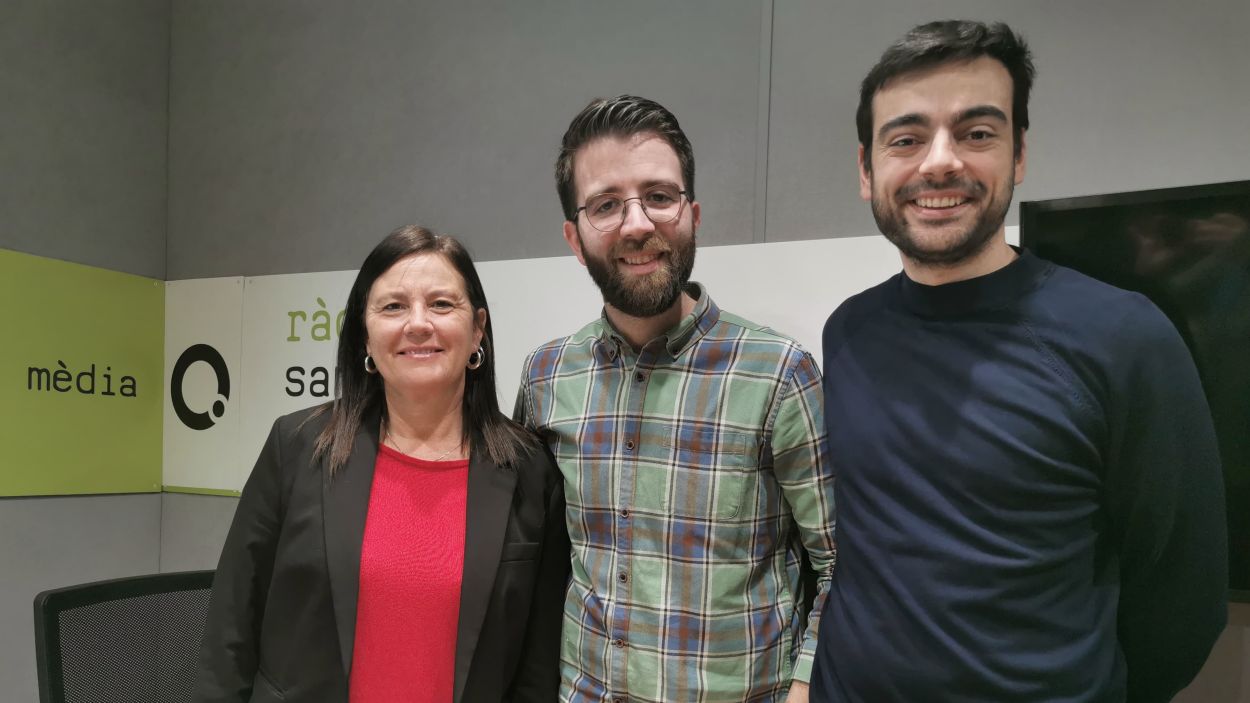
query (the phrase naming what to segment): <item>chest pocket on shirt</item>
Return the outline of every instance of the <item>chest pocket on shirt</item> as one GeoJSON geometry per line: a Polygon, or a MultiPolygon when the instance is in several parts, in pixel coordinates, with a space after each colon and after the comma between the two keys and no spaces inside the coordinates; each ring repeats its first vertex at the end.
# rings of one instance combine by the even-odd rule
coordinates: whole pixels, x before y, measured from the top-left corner
{"type": "Polygon", "coordinates": [[[662,509],[669,514],[684,517],[724,520],[734,520],[742,515],[747,494],[753,495],[758,465],[758,448],[754,436],[747,434],[706,428],[691,430],[679,430],[663,439],[660,444],[668,451],[671,475],[660,495],[662,509]]]}

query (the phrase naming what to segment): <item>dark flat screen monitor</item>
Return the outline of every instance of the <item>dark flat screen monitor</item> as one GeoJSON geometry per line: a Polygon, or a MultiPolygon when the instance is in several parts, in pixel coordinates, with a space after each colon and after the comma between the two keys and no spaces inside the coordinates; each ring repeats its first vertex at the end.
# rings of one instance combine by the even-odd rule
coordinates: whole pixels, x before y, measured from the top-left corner
{"type": "Polygon", "coordinates": [[[1120,287],[1145,294],[1172,320],[1193,355],[1212,411],[1225,477],[1229,530],[1231,598],[1250,602],[1250,181],[1237,182],[1021,203],[1021,243],[1041,257],[1120,287]]]}

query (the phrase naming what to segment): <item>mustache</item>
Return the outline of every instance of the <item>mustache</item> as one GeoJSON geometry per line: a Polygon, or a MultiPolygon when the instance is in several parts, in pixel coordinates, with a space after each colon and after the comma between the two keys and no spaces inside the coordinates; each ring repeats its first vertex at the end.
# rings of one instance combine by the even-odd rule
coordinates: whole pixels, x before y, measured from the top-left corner
{"type": "Polygon", "coordinates": [[[671,246],[666,243],[663,239],[657,236],[650,236],[643,240],[623,240],[619,242],[614,251],[614,254],[647,252],[652,253],[667,253],[671,252],[671,246]]]}
{"type": "Polygon", "coordinates": [[[973,197],[982,197],[986,192],[986,187],[979,182],[960,178],[956,178],[944,182],[936,183],[926,181],[908,184],[898,190],[897,197],[901,200],[911,200],[928,193],[956,190],[963,192],[973,197]]]}

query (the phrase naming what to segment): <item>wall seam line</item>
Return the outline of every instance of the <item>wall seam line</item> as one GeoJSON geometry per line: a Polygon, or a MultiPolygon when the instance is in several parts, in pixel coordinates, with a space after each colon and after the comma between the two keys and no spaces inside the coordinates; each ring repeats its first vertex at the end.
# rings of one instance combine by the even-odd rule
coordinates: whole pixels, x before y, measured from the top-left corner
{"type": "Polygon", "coordinates": [[[761,41],[757,122],[757,137],[755,167],[755,192],[753,234],[751,241],[755,243],[767,243],[767,203],[771,96],[771,81],[773,40],[774,0],[763,0],[761,7],[761,41]]]}

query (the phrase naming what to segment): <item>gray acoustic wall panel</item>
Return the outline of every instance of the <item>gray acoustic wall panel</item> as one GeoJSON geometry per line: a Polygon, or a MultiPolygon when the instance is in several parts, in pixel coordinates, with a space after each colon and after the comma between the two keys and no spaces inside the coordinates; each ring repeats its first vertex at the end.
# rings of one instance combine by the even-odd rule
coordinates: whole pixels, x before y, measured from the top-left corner
{"type": "Polygon", "coordinates": [[[0,247],[157,278],[165,278],[165,219],[169,0],[6,0],[0,4],[0,200],[0,247]]]}
{"type": "Polygon", "coordinates": [[[225,538],[238,503],[238,498],[230,497],[171,493],[166,493],[162,495],[160,557],[160,571],[168,572],[208,569],[216,569],[225,538]]]}
{"type": "Polygon", "coordinates": [[[763,7],[758,0],[704,0],[693,2],[584,3],[578,1],[415,3],[404,0],[381,0],[364,5],[336,0],[296,0],[195,2],[174,0],[172,22],[169,269],[170,279],[354,269],[379,239],[399,224],[422,223],[459,236],[479,260],[567,255],[552,172],[558,142],[571,117],[593,97],[636,92],[673,109],[693,141],[698,159],[697,194],[706,207],[701,239],[707,245],[753,241],[763,7]]]}
{"type": "Polygon", "coordinates": [[[33,628],[33,600],[39,591],[95,581],[158,572],[161,496],[157,494],[95,496],[34,498],[0,498],[0,579],[0,659],[0,698],[7,701],[38,701],[33,628]]]}
{"type": "MultiPolygon", "coordinates": [[[[1031,105],[1025,182],[1016,190],[1016,201],[1215,182],[1250,178],[1250,140],[1246,139],[1250,100],[1250,46],[1244,35],[1250,23],[1250,4],[1242,0],[1212,0],[1199,3],[1123,0],[1093,3],[1070,0],[1006,3],[989,0],[953,0],[941,4],[894,0],[865,3],[830,3],[811,0],[777,2],[774,13],[767,204],[767,240],[774,241],[876,233],[868,205],[858,198],[855,119],[859,82],[887,46],[915,24],[934,19],[963,18],[1006,21],[1027,37],[1035,56],[1037,79],[1031,105]]],[[[1014,206],[1007,224],[1018,223],[1014,206]]]]}

